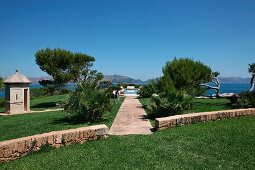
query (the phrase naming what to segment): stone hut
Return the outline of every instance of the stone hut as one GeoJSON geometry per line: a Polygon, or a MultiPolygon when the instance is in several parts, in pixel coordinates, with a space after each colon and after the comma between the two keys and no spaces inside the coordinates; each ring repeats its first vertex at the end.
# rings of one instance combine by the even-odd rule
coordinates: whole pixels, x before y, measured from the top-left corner
{"type": "Polygon", "coordinates": [[[5,87],[5,102],[6,100],[5,107],[5,113],[8,114],[17,114],[27,112],[31,111],[30,110],[30,95],[29,84],[31,83],[25,75],[20,74],[18,70],[16,70],[16,73],[10,76],[4,81],[5,87]]]}

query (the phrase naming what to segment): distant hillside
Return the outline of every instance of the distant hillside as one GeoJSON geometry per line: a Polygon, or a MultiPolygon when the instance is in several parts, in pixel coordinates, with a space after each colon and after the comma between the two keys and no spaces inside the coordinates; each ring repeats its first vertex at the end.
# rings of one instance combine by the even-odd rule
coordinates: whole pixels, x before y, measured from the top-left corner
{"type": "Polygon", "coordinates": [[[139,79],[134,79],[127,76],[115,75],[104,75],[104,79],[108,81],[110,81],[116,83],[120,82],[121,83],[125,83],[130,84],[134,83],[135,84],[141,84],[145,82],[139,79]]]}
{"type": "Polygon", "coordinates": [[[42,80],[44,79],[45,80],[49,80],[52,78],[48,76],[42,76],[40,77],[28,77],[28,78],[31,82],[32,83],[37,83],[42,80]]]}
{"type": "MultiPolygon", "coordinates": [[[[145,81],[143,81],[139,79],[134,79],[127,76],[115,75],[104,75],[104,79],[108,81],[116,83],[121,82],[119,83],[136,84],[146,84],[154,80],[156,80],[156,78],[152,79],[149,79],[145,81]]],[[[219,78],[221,83],[248,83],[250,82],[250,78],[232,77],[221,77],[219,78]]],[[[41,77],[28,77],[31,82],[34,83],[38,83],[38,81],[45,79],[47,80],[52,78],[48,76],[43,76],[41,77]]]]}
{"type": "Polygon", "coordinates": [[[250,78],[246,78],[236,77],[220,77],[219,79],[221,83],[249,83],[250,82],[250,78]]]}

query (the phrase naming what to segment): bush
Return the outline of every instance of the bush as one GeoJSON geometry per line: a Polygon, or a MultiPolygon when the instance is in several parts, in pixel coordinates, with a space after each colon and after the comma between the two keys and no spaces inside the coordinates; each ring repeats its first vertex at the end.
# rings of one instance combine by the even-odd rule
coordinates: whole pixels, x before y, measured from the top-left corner
{"type": "Polygon", "coordinates": [[[72,92],[71,90],[64,88],[63,89],[62,88],[58,94],[60,95],[67,94],[68,94],[72,92]]]}
{"type": "Polygon", "coordinates": [[[0,108],[4,108],[5,106],[5,99],[4,98],[0,98],[0,108]]]}
{"type": "Polygon", "coordinates": [[[32,98],[40,97],[49,95],[46,89],[44,88],[38,88],[34,89],[30,89],[31,97],[32,98]]]}
{"type": "Polygon", "coordinates": [[[240,97],[237,102],[238,106],[242,108],[254,108],[255,106],[255,93],[253,92],[252,92],[246,91],[248,92],[244,92],[240,93],[240,97]]]}
{"type": "Polygon", "coordinates": [[[148,98],[152,96],[155,92],[155,88],[153,84],[151,83],[149,84],[148,84],[144,86],[141,87],[138,93],[140,96],[141,97],[148,98]]]}
{"type": "Polygon", "coordinates": [[[201,95],[206,92],[199,86],[198,85],[202,83],[211,81],[211,78],[212,72],[210,68],[202,63],[188,58],[183,58],[177,59],[175,58],[174,60],[167,62],[165,66],[163,68],[163,76],[161,81],[163,82],[166,87],[166,88],[180,90],[184,90],[188,93],[194,95],[201,95]]]}
{"type": "Polygon", "coordinates": [[[77,118],[79,121],[84,122],[97,122],[101,121],[103,114],[111,109],[112,106],[109,94],[104,90],[100,89],[98,84],[95,82],[91,81],[87,81],[79,84],[76,90],[70,94],[65,106],[65,111],[71,113],[73,117],[73,118],[77,118]]]}
{"type": "Polygon", "coordinates": [[[192,97],[183,91],[171,91],[169,92],[162,93],[158,96],[152,96],[152,100],[151,104],[148,109],[149,109],[150,114],[154,116],[155,117],[159,117],[170,116],[174,115],[181,114],[186,110],[190,109],[192,107],[191,103],[192,97]]]}

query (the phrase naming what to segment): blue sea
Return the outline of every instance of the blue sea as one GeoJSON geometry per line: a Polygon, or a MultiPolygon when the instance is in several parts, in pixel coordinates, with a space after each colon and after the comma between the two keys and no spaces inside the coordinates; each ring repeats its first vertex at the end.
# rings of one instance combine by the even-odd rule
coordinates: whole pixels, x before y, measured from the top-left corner
{"type": "MultiPolygon", "coordinates": [[[[248,91],[249,89],[249,83],[221,83],[220,93],[239,93],[243,91],[248,91]]],[[[39,84],[30,84],[30,88],[32,89],[36,88],[40,88],[43,87],[39,84]]],[[[68,84],[66,87],[71,90],[75,89],[74,88],[74,84],[68,84]]],[[[209,90],[207,94],[210,95],[216,93],[212,90],[209,90]]],[[[0,97],[4,97],[4,91],[0,91],[0,97]]]]}

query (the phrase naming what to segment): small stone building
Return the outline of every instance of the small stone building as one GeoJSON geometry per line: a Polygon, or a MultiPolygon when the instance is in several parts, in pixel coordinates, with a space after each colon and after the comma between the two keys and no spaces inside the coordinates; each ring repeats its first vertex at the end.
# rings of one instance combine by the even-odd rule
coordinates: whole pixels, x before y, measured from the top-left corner
{"type": "Polygon", "coordinates": [[[29,84],[31,83],[26,76],[23,75],[18,72],[18,70],[16,70],[16,73],[10,76],[4,81],[5,87],[5,102],[6,100],[5,107],[5,113],[8,114],[17,114],[27,112],[31,111],[30,110],[30,95],[29,84]]]}

